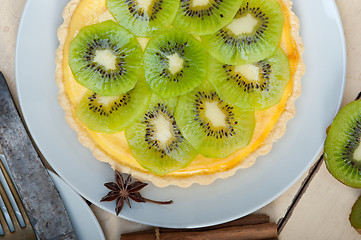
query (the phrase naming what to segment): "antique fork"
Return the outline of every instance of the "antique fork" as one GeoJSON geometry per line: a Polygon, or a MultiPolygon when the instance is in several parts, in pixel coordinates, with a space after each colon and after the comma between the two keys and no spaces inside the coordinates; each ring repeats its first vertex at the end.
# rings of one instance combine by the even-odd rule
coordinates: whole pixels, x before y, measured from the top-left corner
{"type": "MultiPolygon", "coordinates": [[[[0,158],[0,168],[2,173],[9,188],[19,210],[25,223],[25,227],[21,227],[19,221],[11,204],[9,196],[8,196],[2,183],[0,181],[0,195],[4,203],[11,220],[14,230],[15,231],[11,232],[8,224],[4,215],[3,210],[0,210],[0,223],[5,235],[0,235],[0,239],[13,240],[19,240],[24,239],[28,240],[37,239],[34,231],[27,214],[12,180],[5,167],[1,157],[0,158]]],[[[0,146],[0,156],[2,156],[4,156],[2,151],[0,146]]]]}

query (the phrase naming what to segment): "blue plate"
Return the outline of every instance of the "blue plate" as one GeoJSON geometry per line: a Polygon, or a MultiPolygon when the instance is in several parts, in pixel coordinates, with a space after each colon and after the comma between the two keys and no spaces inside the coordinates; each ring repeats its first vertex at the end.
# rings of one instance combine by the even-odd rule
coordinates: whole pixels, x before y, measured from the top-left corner
{"type": "MultiPolygon", "coordinates": [[[[161,200],[174,199],[174,204],[166,206],[134,203],[131,211],[126,207],[120,216],[126,219],[150,225],[191,228],[217,224],[235,219],[248,214],[266,205],[283,193],[307,170],[322,150],[326,129],[339,109],[345,82],[346,56],[344,36],[341,22],[334,0],[295,0],[293,9],[300,19],[301,31],[305,47],[304,59],[307,69],[302,81],[302,95],[296,102],[296,116],[288,122],[286,134],[274,145],[272,150],[268,155],[258,158],[256,164],[250,168],[238,171],[235,175],[226,179],[220,179],[207,186],[194,185],[186,189],[175,187],[158,188],[151,185],[141,192],[147,197],[161,200]]],[[[64,120],[64,111],[60,108],[57,98],[58,89],[55,82],[55,51],[58,46],[57,29],[63,21],[62,12],[68,0],[28,0],[20,23],[16,51],[16,77],[19,100],[24,117],[32,136],[43,155],[61,177],[84,197],[104,210],[114,213],[115,203],[100,203],[99,201],[107,192],[102,183],[113,181],[113,171],[108,164],[97,161],[88,149],[80,144],[75,133],[64,120]]]]}

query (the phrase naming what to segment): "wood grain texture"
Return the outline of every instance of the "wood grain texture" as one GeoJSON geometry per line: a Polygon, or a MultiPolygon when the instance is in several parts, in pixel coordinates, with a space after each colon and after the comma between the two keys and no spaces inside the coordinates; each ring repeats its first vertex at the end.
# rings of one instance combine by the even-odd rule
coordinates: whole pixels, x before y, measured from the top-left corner
{"type": "Polygon", "coordinates": [[[15,102],[18,108],[18,101],[15,82],[15,51],[17,31],[23,8],[25,4],[26,0],[18,0],[14,1],[8,0],[1,0],[0,7],[0,14],[1,18],[0,25],[0,69],[3,73],[8,82],[9,87],[13,96],[14,96],[15,102]]]}
{"type": "Polygon", "coordinates": [[[360,236],[351,226],[348,219],[352,207],[354,203],[360,195],[360,190],[350,188],[339,182],[330,175],[324,164],[323,163],[320,169],[313,179],[304,195],[303,195],[294,211],[292,216],[287,223],[280,235],[280,239],[318,239],[337,240],[342,239],[353,240],[360,239],[360,236]]]}
{"type": "Polygon", "coordinates": [[[343,25],[346,40],[347,60],[347,68],[346,83],[343,101],[342,106],[352,101],[357,95],[361,90],[361,23],[360,25],[361,17],[361,0],[336,0],[337,6],[338,6],[343,25]]]}
{"type": "MultiPolygon", "coordinates": [[[[343,239],[352,240],[360,239],[361,237],[351,226],[348,219],[352,207],[354,203],[361,194],[360,190],[347,187],[339,182],[331,176],[323,163],[320,169],[313,179],[306,191],[303,195],[294,211],[292,216],[281,233],[279,239],[321,239],[334,240],[343,239]]],[[[340,13],[345,33],[347,53],[347,75],[344,96],[342,106],[352,101],[361,90],[361,26],[360,22],[361,18],[361,0],[336,0],[340,13]]]]}

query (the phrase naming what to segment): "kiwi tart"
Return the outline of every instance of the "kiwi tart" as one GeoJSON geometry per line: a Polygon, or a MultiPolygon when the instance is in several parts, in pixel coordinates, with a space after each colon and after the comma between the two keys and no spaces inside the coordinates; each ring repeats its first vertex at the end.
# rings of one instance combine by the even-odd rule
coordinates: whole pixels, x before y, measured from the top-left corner
{"type": "Polygon", "coordinates": [[[82,144],[90,149],[96,158],[109,164],[118,171],[130,173],[137,178],[150,181],[160,187],[171,185],[187,187],[194,183],[209,184],[218,178],[225,178],[234,174],[238,169],[250,167],[258,156],[267,154],[275,141],[281,137],[285,131],[287,122],[295,113],[294,103],[300,92],[300,79],[304,72],[304,65],[302,60],[303,46],[299,33],[299,21],[291,9],[291,0],[183,0],[179,1],[137,0],[70,0],[63,12],[64,22],[58,30],[59,47],[56,54],[56,80],[59,87],[58,101],[65,111],[67,122],[77,133],[82,144]]]}

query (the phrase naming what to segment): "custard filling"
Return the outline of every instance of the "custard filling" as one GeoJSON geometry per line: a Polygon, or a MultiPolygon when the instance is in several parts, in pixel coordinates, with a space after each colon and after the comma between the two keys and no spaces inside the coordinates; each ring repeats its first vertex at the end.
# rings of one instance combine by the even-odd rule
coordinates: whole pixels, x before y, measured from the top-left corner
{"type": "MultiPolygon", "coordinates": [[[[231,169],[242,161],[246,157],[261,145],[275,125],[284,109],[288,98],[292,94],[293,81],[293,77],[300,58],[296,45],[292,38],[290,24],[287,20],[290,13],[284,4],[280,1],[285,17],[285,21],[280,46],[288,57],[290,65],[291,79],[287,86],[279,103],[263,111],[256,111],[256,123],[255,130],[249,145],[239,150],[227,158],[207,158],[201,155],[197,156],[190,165],[185,168],[167,174],[167,176],[184,177],[200,174],[210,174],[231,169]]],[[[69,49],[69,42],[76,36],[80,29],[86,26],[108,20],[115,20],[107,9],[105,0],[83,0],[78,6],[72,17],[68,31],[68,35],[65,41],[63,63],[63,80],[66,92],[73,106],[77,105],[87,89],[76,82],[68,65],[69,49]]],[[[110,134],[91,131],[82,123],[78,120],[78,124],[82,126],[97,145],[101,149],[119,163],[136,169],[139,171],[147,172],[134,158],[131,152],[125,136],[124,132],[110,134]]],[[[250,65],[249,68],[240,70],[249,74],[250,78],[256,78],[256,71],[250,65]]],[[[138,38],[139,45],[144,49],[148,41],[146,38],[138,38]]],[[[173,71],[177,71],[180,65],[174,58],[173,71]]],[[[216,119],[217,124],[221,124],[221,119],[216,119]]],[[[242,19],[243,22],[248,19],[242,19]]],[[[103,63],[108,65],[112,63],[103,63]]]]}

